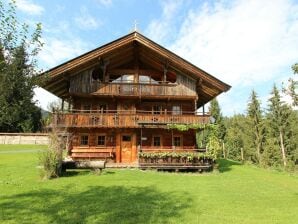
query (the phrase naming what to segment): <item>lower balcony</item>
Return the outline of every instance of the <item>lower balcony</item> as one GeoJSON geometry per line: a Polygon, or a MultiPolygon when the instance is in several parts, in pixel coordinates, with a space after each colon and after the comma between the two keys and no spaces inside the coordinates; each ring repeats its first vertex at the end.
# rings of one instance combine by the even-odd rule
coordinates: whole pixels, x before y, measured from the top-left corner
{"type": "Polygon", "coordinates": [[[52,125],[56,127],[65,127],[63,128],[72,127],[81,127],[114,128],[137,128],[144,127],[148,128],[163,127],[169,124],[202,124],[209,123],[210,115],[204,115],[184,114],[180,115],[164,114],[156,114],[141,112],[137,112],[135,113],[53,113],[52,125]]]}

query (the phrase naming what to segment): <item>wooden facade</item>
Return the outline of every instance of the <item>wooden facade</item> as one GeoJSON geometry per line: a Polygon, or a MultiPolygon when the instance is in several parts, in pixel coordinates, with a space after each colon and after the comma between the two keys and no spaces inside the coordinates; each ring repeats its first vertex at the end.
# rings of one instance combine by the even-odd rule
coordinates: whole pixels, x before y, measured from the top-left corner
{"type": "Polygon", "coordinates": [[[137,32],[134,32],[56,67],[41,75],[49,77],[43,87],[64,100],[63,101],[61,110],[53,113],[51,127],[67,130],[70,134],[71,142],[68,153],[75,160],[95,160],[104,159],[110,162],[128,164],[138,162],[138,152],[192,152],[200,150],[196,144],[195,131],[191,129],[185,132],[169,129],[169,125],[205,124],[209,122],[209,114],[196,112],[199,108],[221,93],[228,90],[229,86],[202,70],[145,37],[137,32]]]}

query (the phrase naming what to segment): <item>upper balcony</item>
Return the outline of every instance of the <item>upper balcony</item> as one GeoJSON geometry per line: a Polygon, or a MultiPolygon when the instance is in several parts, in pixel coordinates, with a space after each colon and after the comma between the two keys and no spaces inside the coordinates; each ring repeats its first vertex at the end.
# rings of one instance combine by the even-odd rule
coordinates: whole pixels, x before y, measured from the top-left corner
{"type": "Polygon", "coordinates": [[[174,84],[153,84],[133,83],[109,83],[103,84],[96,85],[92,88],[95,90],[91,95],[99,95],[122,96],[135,96],[144,98],[147,97],[152,98],[173,97],[194,98],[198,97],[195,92],[181,86],[174,84]]]}
{"type": "Polygon", "coordinates": [[[185,77],[184,79],[179,76],[177,82],[164,81],[160,80],[155,80],[150,77],[142,75],[138,77],[137,81],[133,75],[123,75],[107,81],[106,82],[98,80],[93,79],[83,73],[83,74],[72,77],[70,81],[69,93],[74,95],[77,94],[87,94],[101,96],[120,96],[129,97],[152,98],[173,98],[194,99],[198,99],[195,83],[185,77]]]}
{"type": "Polygon", "coordinates": [[[108,128],[138,128],[142,127],[151,128],[160,128],[165,127],[169,124],[202,124],[209,123],[210,116],[207,114],[202,114],[198,115],[193,113],[186,113],[180,115],[166,114],[154,114],[150,111],[126,111],[122,113],[110,111],[108,111],[105,113],[92,112],[88,113],[82,113],[82,111],[74,111],[70,113],[54,113],[53,116],[52,125],[58,127],[62,127],[66,128],[69,127],[108,128]]]}

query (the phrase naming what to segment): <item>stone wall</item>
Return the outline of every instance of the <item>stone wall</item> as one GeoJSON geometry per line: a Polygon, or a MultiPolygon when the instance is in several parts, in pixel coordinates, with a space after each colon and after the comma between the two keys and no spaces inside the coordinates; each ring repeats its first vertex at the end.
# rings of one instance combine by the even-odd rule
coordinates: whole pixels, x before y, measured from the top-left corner
{"type": "Polygon", "coordinates": [[[48,134],[38,133],[0,133],[0,144],[48,144],[49,139],[48,138],[48,134]]]}

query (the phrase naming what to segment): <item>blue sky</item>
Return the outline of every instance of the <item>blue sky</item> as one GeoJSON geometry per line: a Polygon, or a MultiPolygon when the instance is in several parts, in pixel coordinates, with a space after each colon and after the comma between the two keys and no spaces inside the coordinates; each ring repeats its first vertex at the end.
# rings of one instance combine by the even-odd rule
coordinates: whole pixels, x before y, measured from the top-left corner
{"type": "MultiPolygon", "coordinates": [[[[39,57],[39,66],[45,70],[129,33],[133,30],[134,21],[137,20],[138,31],[146,36],[220,79],[231,85],[232,89],[218,98],[224,115],[229,115],[245,112],[249,95],[252,89],[256,90],[265,108],[274,82],[280,88],[282,82],[286,82],[289,77],[293,76],[291,65],[298,61],[298,2],[289,0],[245,0],[233,1],[165,0],[87,0],[83,1],[75,0],[70,1],[52,0],[17,0],[19,18],[30,24],[40,21],[43,25],[43,39],[45,45],[39,57]]],[[[49,102],[56,98],[40,89],[36,89],[36,98],[42,107],[46,108],[49,102]]],[[[283,98],[288,101],[287,97],[283,98]]]]}

